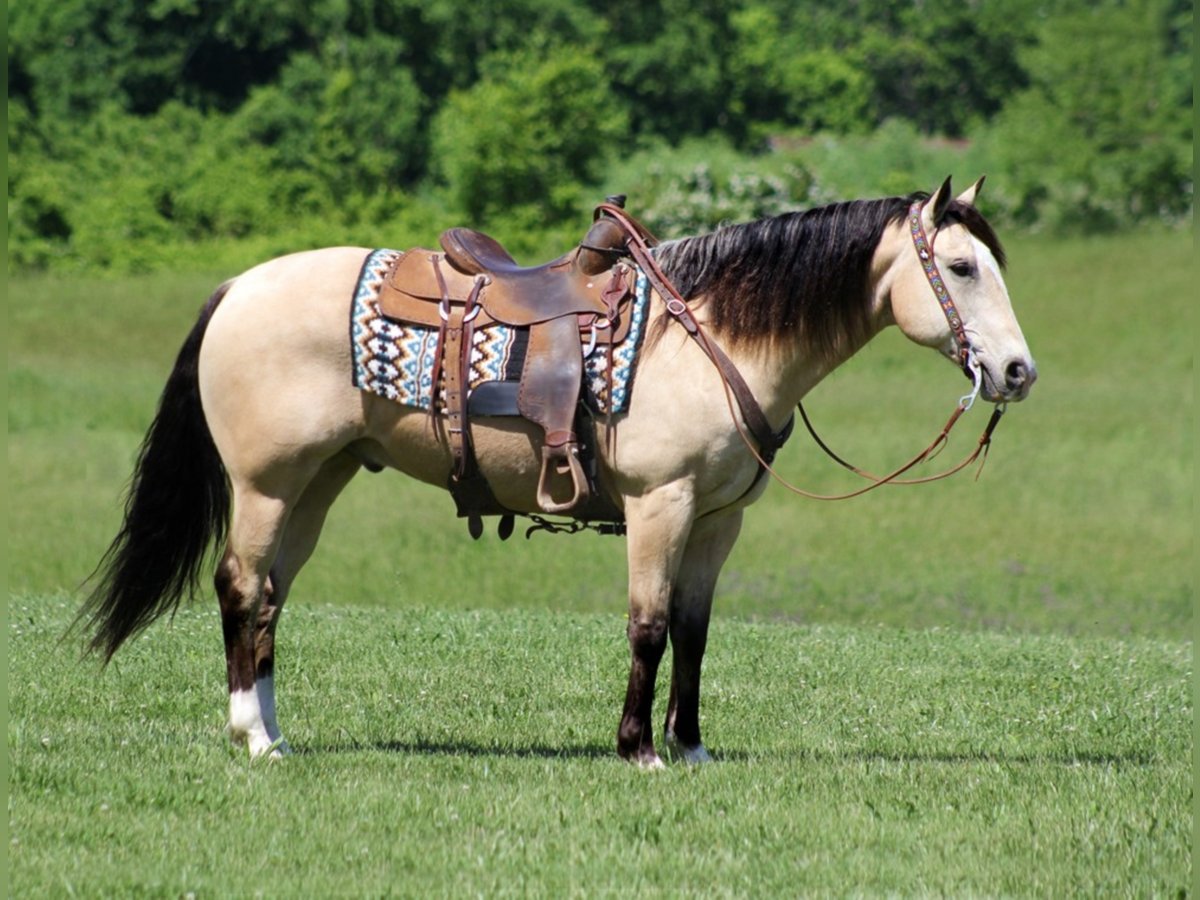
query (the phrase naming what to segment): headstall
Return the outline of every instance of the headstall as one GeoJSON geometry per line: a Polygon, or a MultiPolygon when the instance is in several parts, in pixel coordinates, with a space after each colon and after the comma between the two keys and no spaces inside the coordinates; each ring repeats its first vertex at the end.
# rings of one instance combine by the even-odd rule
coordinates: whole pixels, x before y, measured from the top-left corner
{"type": "Polygon", "coordinates": [[[966,334],[962,319],[937,265],[932,240],[927,235],[922,221],[923,201],[918,200],[913,202],[908,211],[909,228],[914,247],[927,279],[953,334],[957,350],[957,360],[962,370],[973,381],[973,391],[961,400],[969,410],[981,388],[982,373],[972,345],[966,334]]]}

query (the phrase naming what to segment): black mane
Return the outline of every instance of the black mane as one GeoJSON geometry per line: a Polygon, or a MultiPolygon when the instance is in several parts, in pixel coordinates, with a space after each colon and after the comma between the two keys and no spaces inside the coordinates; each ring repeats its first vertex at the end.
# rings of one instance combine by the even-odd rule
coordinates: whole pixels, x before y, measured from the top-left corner
{"type": "MultiPolygon", "coordinates": [[[[886,227],[903,219],[912,201],[929,197],[918,192],[908,197],[850,201],[721,228],[708,234],[663,244],[655,253],[661,267],[686,300],[704,296],[713,326],[734,342],[801,332],[814,352],[830,356],[859,347],[870,336],[869,275],[871,260],[886,227]]],[[[990,248],[1001,266],[1005,255],[992,228],[975,208],[953,200],[946,213],[947,220],[961,223],[990,248]]]]}

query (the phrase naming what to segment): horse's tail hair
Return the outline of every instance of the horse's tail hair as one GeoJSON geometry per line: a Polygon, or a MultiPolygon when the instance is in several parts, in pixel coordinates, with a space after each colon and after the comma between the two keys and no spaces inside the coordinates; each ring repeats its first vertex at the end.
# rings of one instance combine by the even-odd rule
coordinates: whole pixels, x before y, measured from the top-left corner
{"type": "Polygon", "coordinates": [[[74,622],[92,633],[87,650],[103,654],[106,664],[123,643],[169,611],[174,613],[183,597],[192,595],[211,546],[222,544],[229,524],[230,493],[227,475],[203,413],[199,388],[198,365],[200,349],[210,319],[233,282],[223,283],[204,305],[197,322],[183,344],[162,393],[155,417],[142,443],[126,496],[122,526],[92,575],[84,583],[92,588],[74,622]]]}

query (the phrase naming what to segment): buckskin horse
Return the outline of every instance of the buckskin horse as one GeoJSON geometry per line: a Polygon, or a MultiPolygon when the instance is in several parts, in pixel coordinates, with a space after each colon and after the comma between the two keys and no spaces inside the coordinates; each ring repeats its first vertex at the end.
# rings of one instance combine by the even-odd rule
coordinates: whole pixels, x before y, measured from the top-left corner
{"type": "Polygon", "coordinates": [[[616,741],[619,756],[648,768],[662,766],[650,725],[656,672],[670,642],[672,676],[663,737],[673,753],[689,763],[708,761],[699,726],[700,680],[715,583],[739,533],[744,510],[765,490],[770,460],[804,395],[886,326],[895,324],[910,339],[956,362],[995,407],[1026,398],[1037,374],[1003,281],[1004,253],[993,229],[974,206],[981,180],[955,198],[948,179],[934,194],[836,203],[660,244],[647,255],[645,234],[624,219],[619,240],[581,246],[558,262],[523,271],[495,242],[476,232],[456,230],[469,247],[442,238],[446,253],[420,251],[435,335],[435,399],[424,409],[359,389],[347,320],[371,250],[341,246],[272,259],[225,283],[209,299],[178,355],[136,463],[122,527],[99,566],[78,620],[91,631],[90,648],[109,660],[118,647],[193,591],[211,549],[224,547],[214,574],[226,648],[230,736],[256,756],[287,752],[277,721],[273,680],[277,623],[292,583],[314,550],[328,509],[358,470],[392,468],[439,487],[472,480],[487,489],[459,501],[460,515],[566,512],[569,517],[622,523],[627,538],[630,674],[616,741]],[[513,415],[470,415],[460,349],[471,312],[534,330],[551,321],[572,348],[541,359],[548,378],[564,367],[573,382],[532,385],[538,362],[526,360],[513,415]],[[625,292],[613,288],[622,272],[629,283],[650,276],[644,339],[624,408],[555,424],[565,405],[581,407],[577,358],[596,350],[586,331],[618,324],[625,292]],[[609,514],[572,512],[589,489],[609,514]],[[582,254],[613,255],[579,274],[582,254]]]}

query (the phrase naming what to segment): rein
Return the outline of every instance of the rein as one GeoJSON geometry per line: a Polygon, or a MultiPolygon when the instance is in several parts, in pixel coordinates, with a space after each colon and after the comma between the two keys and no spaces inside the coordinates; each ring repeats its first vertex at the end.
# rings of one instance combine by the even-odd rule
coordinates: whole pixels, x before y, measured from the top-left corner
{"type": "MultiPolygon", "coordinates": [[[[770,463],[792,430],[794,416],[779,433],[772,429],[750,389],[732,361],[708,335],[695,318],[682,296],[658,266],[646,239],[648,233],[620,207],[609,203],[601,204],[596,211],[614,218],[628,235],[627,248],[667,306],[667,310],[713,362],[721,378],[726,401],[738,433],[764,472],[795,494],[817,500],[841,500],[860,496],[886,484],[921,484],[943,479],[964,469],[982,456],[979,473],[986,459],[993,433],[1007,405],[997,404],[973,451],[965,459],[939,474],[911,479],[900,478],[911,469],[937,455],[947,442],[950,431],[977,398],[982,385],[982,374],[959,314],[937,266],[931,241],[927,236],[921,220],[923,201],[915,201],[908,210],[910,233],[925,274],[955,337],[961,369],[973,380],[973,390],[961,398],[937,437],[923,450],[890,474],[880,477],[844,461],[817,435],[801,403],[797,405],[802,419],[818,446],[838,464],[872,483],[857,490],[837,495],[817,494],[798,487],[779,475],[770,463]],[[734,408],[735,400],[741,412],[740,418],[734,408]]],[[[759,482],[757,476],[747,493],[759,482]]]]}

